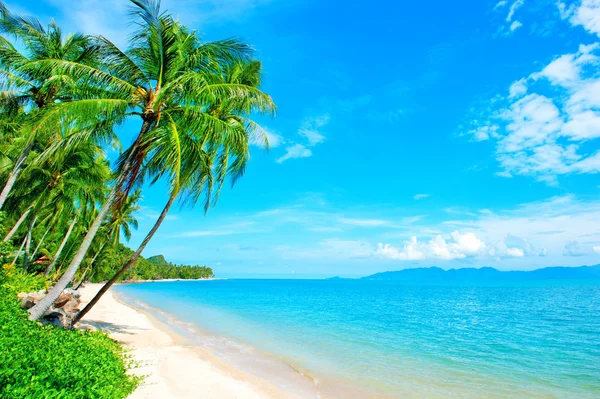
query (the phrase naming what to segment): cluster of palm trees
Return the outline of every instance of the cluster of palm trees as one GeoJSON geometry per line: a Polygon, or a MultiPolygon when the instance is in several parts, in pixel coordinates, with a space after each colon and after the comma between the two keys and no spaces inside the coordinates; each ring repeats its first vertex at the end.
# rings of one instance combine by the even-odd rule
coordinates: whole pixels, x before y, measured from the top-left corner
{"type": "Polygon", "coordinates": [[[205,211],[214,204],[225,181],[235,182],[246,170],[251,142],[269,146],[264,131],[250,117],[258,113],[273,114],[275,107],[271,98],[260,90],[261,62],[254,60],[250,46],[233,39],[205,43],[192,31],[165,12],[160,12],[160,0],[129,0],[136,29],[129,40],[128,48],[123,50],[104,37],[77,33],[65,35],[54,22],[45,27],[33,18],[13,14],[0,3],[0,183],[4,184],[0,197],[0,208],[16,221],[4,241],[22,238],[24,269],[48,237],[58,234],[62,238],[46,271],[48,275],[55,274],[56,281],[43,300],[30,309],[30,319],[35,320],[41,317],[81,270],[84,260],[90,267],[104,248],[118,244],[121,230],[127,235],[130,228],[137,225],[131,214],[137,209],[140,187],[162,180],[168,182],[169,198],[155,224],[131,258],[124,265],[116,265],[115,275],[73,322],[77,322],[138,258],[176,201],[194,204],[202,200],[205,211]],[[137,133],[128,139],[129,145],[122,147],[115,131],[125,123],[138,126],[137,133]],[[105,154],[109,146],[121,152],[112,168],[105,154]],[[56,268],[62,260],[64,267],[56,268]]]}

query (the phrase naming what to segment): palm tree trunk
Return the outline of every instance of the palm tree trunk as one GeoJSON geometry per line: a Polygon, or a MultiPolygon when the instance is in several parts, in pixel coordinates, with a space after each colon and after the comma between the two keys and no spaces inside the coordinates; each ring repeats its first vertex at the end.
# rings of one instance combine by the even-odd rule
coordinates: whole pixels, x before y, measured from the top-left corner
{"type": "Polygon", "coordinates": [[[44,234],[38,243],[33,253],[32,254],[32,258],[34,258],[40,248],[46,237],[49,233],[53,226],[51,225],[45,232],[44,234]]]}
{"type": "Polygon", "coordinates": [[[30,315],[29,319],[34,321],[40,318],[50,307],[72,280],[87,252],[95,236],[105,219],[116,197],[119,185],[115,185],[108,198],[98,214],[83,240],[81,245],[62,277],[58,281],[48,292],[44,298],[29,310],[30,315]]]}
{"type": "Polygon", "coordinates": [[[48,276],[54,268],[72,232],[77,220],[77,216],[75,216],[68,229],[66,234],[61,243],[52,261],[48,266],[45,272],[45,276],[48,276]]]}
{"type": "Polygon", "coordinates": [[[80,288],[84,281],[85,277],[87,273],[91,268],[91,264],[90,266],[88,266],[82,275],[81,279],[74,285],[74,289],[77,290],[80,288]]]}
{"type": "Polygon", "coordinates": [[[32,232],[35,224],[37,220],[37,217],[34,212],[31,216],[31,219],[26,237],[25,251],[24,253],[23,268],[26,273],[28,269],[30,252],[32,237],[32,232]]]}
{"type": "Polygon", "coordinates": [[[30,206],[21,216],[18,221],[17,221],[13,227],[5,237],[2,242],[7,242],[12,238],[31,210],[33,206],[30,206]]]}
{"type": "Polygon", "coordinates": [[[26,160],[33,146],[32,144],[28,144],[24,149],[22,153],[16,162],[0,195],[0,208],[1,210],[12,188],[13,187],[20,172],[23,164],[26,160]]]}
{"type": "Polygon", "coordinates": [[[77,252],[63,275],[55,285],[50,289],[45,297],[33,307],[28,310],[30,314],[29,319],[34,321],[40,318],[50,307],[72,280],[103,222],[116,199],[117,195],[126,179],[130,177],[129,174],[132,167],[132,160],[138,156],[138,149],[141,141],[153,125],[149,122],[144,120],[140,133],[134,142],[132,150],[128,158],[125,162],[122,170],[115,184],[108,197],[84,238],[77,252]]]}
{"type": "Polygon", "coordinates": [[[170,208],[177,197],[177,193],[172,194],[156,222],[153,227],[146,236],[135,253],[130,258],[124,266],[103,286],[95,296],[74,318],[72,322],[73,325],[83,318],[93,307],[110,288],[135,262],[141,254],[164,220],[167,215],[170,208]]]}
{"type": "Polygon", "coordinates": [[[15,264],[26,242],[26,238],[27,240],[26,236],[25,238],[22,242],[21,246],[17,252],[14,259],[12,263],[15,264]]]}

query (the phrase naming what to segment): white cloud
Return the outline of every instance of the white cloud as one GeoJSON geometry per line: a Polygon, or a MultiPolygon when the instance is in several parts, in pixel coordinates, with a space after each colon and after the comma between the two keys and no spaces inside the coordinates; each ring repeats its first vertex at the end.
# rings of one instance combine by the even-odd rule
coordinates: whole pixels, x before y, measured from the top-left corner
{"type": "Polygon", "coordinates": [[[479,126],[472,130],[467,133],[472,136],[473,141],[486,141],[490,139],[490,137],[498,137],[498,133],[499,125],[482,125],[484,126],[479,126]]]}
{"type": "Polygon", "coordinates": [[[581,256],[585,255],[585,252],[580,242],[576,241],[573,241],[566,244],[563,252],[565,256],[581,256]]]}
{"type": "Polygon", "coordinates": [[[269,145],[270,148],[274,148],[278,147],[285,142],[284,138],[280,135],[274,132],[267,129],[264,129],[269,145]]]}
{"type": "Polygon", "coordinates": [[[321,128],[325,126],[329,123],[330,118],[329,114],[324,114],[319,116],[308,118],[304,120],[298,132],[299,135],[303,137],[307,140],[307,145],[311,147],[321,143],[325,141],[325,137],[320,131],[321,128]]]}
{"type": "Polygon", "coordinates": [[[500,1],[495,5],[494,10],[504,7],[507,3],[509,1],[505,0],[502,0],[500,1]]]}
{"type": "Polygon", "coordinates": [[[508,248],[507,250],[507,254],[512,257],[522,257],[524,256],[524,252],[522,249],[518,248],[508,248]]]}
{"type": "Polygon", "coordinates": [[[516,20],[512,22],[509,28],[509,29],[512,33],[514,31],[523,25],[520,21],[516,21],[516,20]]]}
{"type": "Polygon", "coordinates": [[[526,80],[524,79],[520,79],[512,84],[509,89],[509,96],[511,97],[515,97],[523,95],[527,92],[528,88],[527,87],[526,80]]]}
{"type": "Polygon", "coordinates": [[[428,194],[417,194],[413,196],[414,201],[415,200],[419,200],[424,199],[430,197],[430,195],[428,194]]]}
{"type": "Polygon", "coordinates": [[[600,246],[593,246],[593,251],[598,254],[600,254],[600,246]]]}
{"type": "MultiPolygon", "coordinates": [[[[510,259],[514,262],[529,257],[544,257],[544,265],[569,264],[565,258],[577,254],[583,256],[592,254],[592,246],[587,242],[600,243],[600,232],[597,227],[600,223],[600,201],[581,201],[572,196],[553,197],[544,201],[524,204],[513,210],[492,212],[464,212],[454,215],[471,219],[450,220],[433,226],[443,229],[448,226],[452,232],[427,233],[427,226],[416,226],[404,235],[411,238],[398,244],[381,243],[374,252],[379,258],[398,260],[445,260],[449,261],[468,258],[487,259],[491,260],[510,259]]],[[[535,264],[540,264],[542,260],[537,260],[535,264]]]]}
{"type": "Polygon", "coordinates": [[[304,158],[312,156],[312,151],[304,146],[300,144],[295,144],[286,148],[286,154],[276,160],[277,163],[282,163],[287,160],[292,159],[300,158],[304,158]]]}
{"type": "Polygon", "coordinates": [[[222,227],[218,229],[200,230],[184,231],[171,235],[171,237],[180,238],[207,237],[214,236],[223,236],[243,234],[260,232],[261,230],[255,228],[253,222],[241,222],[239,223],[233,223],[222,227]]]}
{"type": "Polygon", "coordinates": [[[450,234],[450,242],[440,235],[437,235],[428,242],[419,242],[416,236],[411,237],[409,241],[405,242],[401,248],[399,249],[388,244],[379,243],[374,255],[384,258],[403,261],[432,259],[443,260],[449,260],[462,259],[471,256],[475,256],[480,254],[485,250],[486,246],[474,233],[470,232],[463,234],[456,231],[450,234]]]}
{"type": "Polygon", "coordinates": [[[511,21],[517,9],[524,5],[524,0],[516,0],[510,7],[509,12],[506,18],[506,21],[509,22],[511,21]]]}
{"type": "Polygon", "coordinates": [[[298,131],[298,135],[307,143],[304,144],[285,141],[279,136],[280,140],[277,143],[289,142],[289,144],[286,148],[286,153],[275,161],[278,163],[282,163],[290,159],[303,158],[312,157],[312,150],[307,147],[313,147],[325,141],[325,137],[320,130],[329,123],[330,118],[328,114],[323,114],[321,115],[304,119],[298,131]]]}
{"type": "Polygon", "coordinates": [[[600,138],[600,69],[599,45],[593,45],[581,45],[576,53],[559,56],[539,71],[515,82],[509,87],[509,95],[505,98],[501,109],[490,113],[488,119],[482,122],[474,121],[472,129],[467,132],[476,141],[486,140],[493,137],[496,141],[496,157],[502,169],[497,175],[508,177],[515,175],[528,175],[550,184],[557,184],[557,176],[575,173],[600,173],[600,153],[591,153],[582,151],[582,142],[600,138]],[[496,126],[492,133],[491,126],[496,126]]]}
{"type": "Polygon", "coordinates": [[[417,241],[416,237],[412,237],[410,241],[404,245],[404,247],[400,250],[391,246],[392,245],[379,243],[374,255],[384,258],[395,260],[425,260],[425,254],[421,252],[418,248],[419,244],[417,241]]]}
{"type": "Polygon", "coordinates": [[[564,2],[559,2],[557,3],[561,16],[564,20],[568,18],[571,24],[576,26],[580,25],[589,32],[600,35],[600,0],[582,0],[579,4],[574,4],[567,8],[564,2]]]}

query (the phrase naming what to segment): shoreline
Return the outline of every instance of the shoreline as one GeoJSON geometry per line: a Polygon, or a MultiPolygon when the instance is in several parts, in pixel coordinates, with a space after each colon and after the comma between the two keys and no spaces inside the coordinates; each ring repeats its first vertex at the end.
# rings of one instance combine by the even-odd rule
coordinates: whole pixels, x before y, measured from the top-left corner
{"type": "MultiPolygon", "coordinates": [[[[283,389],[268,381],[249,374],[211,353],[205,348],[188,344],[185,338],[176,333],[172,328],[149,313],[122,302],[114,293],[109,291],[79,324],[92,326],[107,333],[126,348],[131,358],[137,365],[130,370],[131,374],[145,377],[137,389],[128,397],[131,399],[162,398],[190,398],[221,399],[237,398],[252,399],[303,399],[303,397],[283,389]]],[[[88,284],[80,289],[83,307],[100,290],[101,284],[88,284]]]]}

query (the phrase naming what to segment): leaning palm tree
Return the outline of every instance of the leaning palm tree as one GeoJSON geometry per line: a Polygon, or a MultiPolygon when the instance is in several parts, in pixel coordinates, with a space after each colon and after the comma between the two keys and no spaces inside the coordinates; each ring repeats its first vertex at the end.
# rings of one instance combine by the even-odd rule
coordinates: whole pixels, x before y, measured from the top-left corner
{"type": "Polygon", "coordinates": [[[190,32],[166,13],[160,13],[160,1],[144,0],[131,0],[138,28],[127,51],[123,51],[105,38],[98,38],[99,52],[106,63],[103,68],[96,68],[78,63],[61,60],[42,60],[29,63],[27,68],[32,71],[51,71],[67,76],[87,91],[88,98],[56,104],[44,111],[44,115],[29,127],[36,132],[63,123],[77,123],[81,131],[60,145],[67,145],[74,141],[87,139],[86,135],[93,135],[99,129],[106,131],[132,117],[140,118],[141,127],[132,144],[120,157],[118,173],[112,190],[62,277],[41,301],[30,310],[30,318],[34,320],[42,316],[73,278],[110,209],[125,198],[138,182],[141,169],[150,152],[154,137],[161,134],[164,125],[171,123],[190,135],[204,135],[205,145],[216,147],[237,134],[237,128],[210,112],[219,103],[246,105],[254,111],[273,112],[274,105],[270,97],[255,87],[243,84],[223,82],[222,71],[236,61],[248,59],[251,53],[249,47],[234,40],[228,40],[203,44],[194,32],[190,32]]]}
{"type": "MultiPolygon", "coordinates": [[[[155,181],[167,174],[171,183],[169,198],[159,217],[136,251],[108,282],[103,286],[89,303],[74,317],[72,324],[76,323],[84,317],[110,288],[117,281],[133,266],[147,245],[158,230],[175,201],[179,198],[185,203],[195,204],[201,196],[205,195],[204,208],[205,212],[216,202],[221,188],[227,176],[231,178],[233,185],[244,172],[249,156],[249,143],[260,137],[264,143],[268,143],[265,133],[243,113],[251,111],[248,105],[236,102],[230,103],[215,103],[210,111],[213,115],[234,127],[235,132],[220,143],[207,144],[207,139],[213,133],[207,130],[198,135],[184,130],[171,119],[157,129],[148,148],[150,156],[142,169],[142,176],[147,175],[155,181]]],[[[226,72],[237,71],[251,67],[257,76],[254,82],[257,88],[260,81],[260,62],[236,63],[234,68],[225,68],[225,78],[231,76],[226,72]]]]}
{"type": "Polygon", "coordinates": [[[108,221],[102,228],[105,236],[85,270],[83,272],[78,283],[73,286],[79,287],[83,282],[88,272],[93,269],[97,258],[105,249],[108,244],[115,250],[120,243],[121,233],[128,242],[131,239],[132,229],[138,230],[138,222],[134,214],[142,208],[138,204],[141,197],[141,191],[137,190],[122,202],[121,206],[115,208],[110,216],[108,221]]]}
{"type": "MultiPolygon", "coordinates": [[[[5,112],[16,112],[17,110],[28,109],[28,119],[38,118],[38,111],[57,101],[70,101],[74,95],[74,91],[77,87],[67,75],[56,73],[51,69],[33,71],[25,67],[31,63],[44,60],[60,60],[91,65],[95,65],[95,53],[89,36],[76,33],[65,36],[58,25],[52,21],[47,28],[34,18],[12,14],[0,1],[0,39],[0,105],[5,112]],[[5,36],[13,37],[23,49],[21,53],[5,36]]],[[[38,131],[25,130],[21,129],[22,134],[16,137],[13,144],[20,149],[0,195],[0,208],[1,210],[20,173],[36,143],[38,131]]]]}

